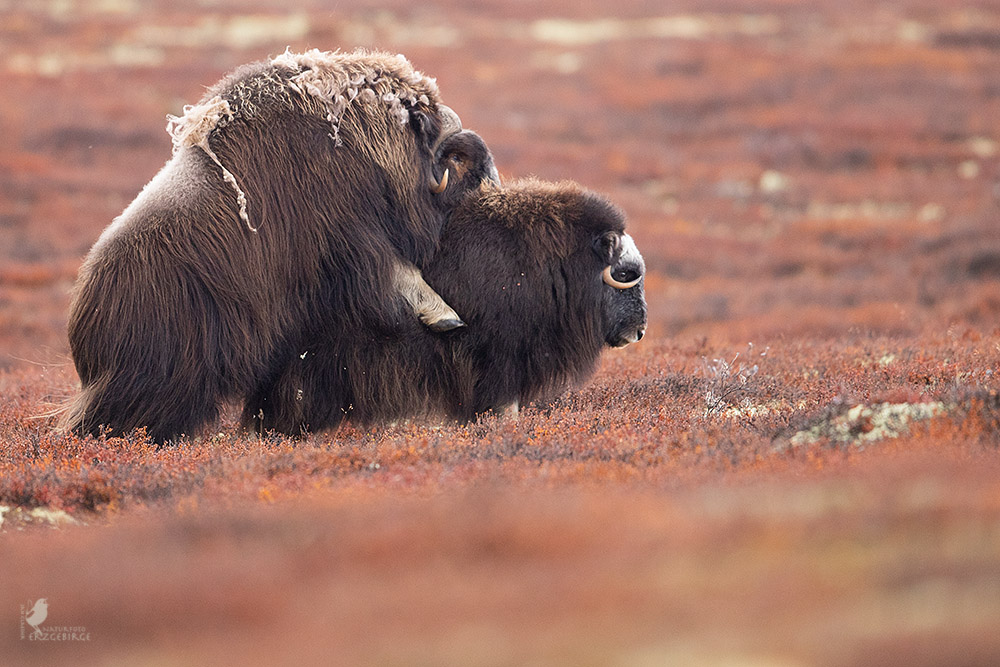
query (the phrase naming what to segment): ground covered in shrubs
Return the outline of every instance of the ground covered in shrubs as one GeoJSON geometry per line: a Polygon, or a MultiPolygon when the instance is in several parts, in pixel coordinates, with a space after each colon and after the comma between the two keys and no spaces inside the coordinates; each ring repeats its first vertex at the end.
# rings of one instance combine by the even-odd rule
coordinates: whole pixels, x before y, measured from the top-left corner
{"type": "Polygon", "coordinates": [[[879,9],[862,2],[754,3],[693,0],[673,4],[570,2],[465,4],[355,3],[332,10],[317,0],[290,11],[260,3],[41,3],[0,9],[1,58],[0,144],[0,563],[0,654],[20,664],[360,663],[383,664],[992,664],[1000,662],[1000,133],[1000,13],[988,4],[910,0],[879,9]],[[125,438],[81,439],[56,432],[51,411],[78,388],[64,337],[69,290],[84,252],[170,154],[164,119],[237,64],[279,53],[291,48],[376,45],[405,55],[439,80],[444,99],[491,144],[502,175],[575,179],[620,203],[648,266],[649,335],[637,345],[606,353],[594,379],[549,405],[529,406],[517,420],[491,418],[464,425],[418,421],[372,429],[346,427],[296,440],[240,434],[230,411],[210,429],[169,448],[154,447],[140,431],[125,438]],[[85,627],[88,641],[33,642],[24,609],[40,597],[49,601],[47,627],[85,627]]]}

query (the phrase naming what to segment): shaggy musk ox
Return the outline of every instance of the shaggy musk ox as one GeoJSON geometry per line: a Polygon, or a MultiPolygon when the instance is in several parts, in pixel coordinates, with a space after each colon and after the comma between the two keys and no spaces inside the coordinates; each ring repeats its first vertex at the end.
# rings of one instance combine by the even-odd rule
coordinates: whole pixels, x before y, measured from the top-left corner
{"type": "Polygon", "coordinates": [[[498,177],[488,150],[471,157],[462,151],[484,147],[440,101],[435,82],[414,70],[404,57],[377,53],[329,53],[313,51],[242,67],[210,89],[201,102],[167,124],[175,146],[172,158],[96,242],[81,268],[70,313],[69,340],[83,390],[63,411],[63,425],[81,434],[120,434],[142,426],[158,442],[195,430],[215,416],[220,401],[265,392],[300,353],[305,340],[319,330],[334,338],[392,326],[402,300],[410,316],[439,332],[463,325],[457,314],[426,285],[418,270],[434,256],[445,215],[466,190],[498,177]]]}
{"type": "Polygon", "coordinates": [[[268,393],[250,399],[243,417],[248,427],[294,434],[333,426],[345,418],[365,423],[382,422],[418,415],[441,415],[466,421],[485,411],[507,411],[529,401],[544,400],[589,377],[604,346],[623,346],[644,336],[646,311],[643,287],[644,263],[632,239],[624,233],[624,215],[606,200],[571,183],[551,184],[528,180],[500,187],[485,184],[481,190],[469,192],[451,213],[434,259],[423,269],[426,280],[463,315],[468,326],[442,335],[431,334],[400,311],[389,329],[353,330],[344,335],[319,332],[299,353],[268,393]]]}

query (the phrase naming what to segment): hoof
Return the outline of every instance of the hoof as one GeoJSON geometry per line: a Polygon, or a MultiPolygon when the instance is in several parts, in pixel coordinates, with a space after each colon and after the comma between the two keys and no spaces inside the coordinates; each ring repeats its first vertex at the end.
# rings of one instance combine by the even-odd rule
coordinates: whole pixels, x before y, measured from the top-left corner
{"type": "Polygon", "coordinates": [[[441,333],[467,326],[461,319],[448,318],[430,323],[427,325],[430,330],[436,333],[441,333]]]}

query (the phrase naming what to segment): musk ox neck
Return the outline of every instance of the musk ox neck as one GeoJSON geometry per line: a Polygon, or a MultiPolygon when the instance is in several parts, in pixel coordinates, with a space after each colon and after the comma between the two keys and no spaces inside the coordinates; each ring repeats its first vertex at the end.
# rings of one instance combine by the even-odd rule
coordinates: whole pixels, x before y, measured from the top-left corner
{"type": "Polygon", "coordinates": [[[475,379],[472,402],[476,413],[517,402],[523,404],[551,399],[569,387],[582,383],[593,374],[603,345],[599,308],[590,302],[571,266],[554,263],[544,267],[530,267],[527,259],[522,257],[523,272],[517,271],[506,277],[483,270],[483,280],[457,285],[440,282],[441,274],[433,273],[431,283],[465,319],[467,327],[455,336],[454,358],[466,361],[468,374],[475,379]]]}
{"type": "MultiPolygon", "coordinates": [[[[597,311],[589,312],[575,304],[566,303],[566,308],[556,308],[559,317],[541,315],[538,319],[532,319],[529,311],[511,312],[511,319],[522,317],[529,332],[510,349],[504,368],[496,370],[518,379],[516,400],[523,406],[533,401],[548,402],[567,389],[582,384],[593,374],[603,346],[597,311]]],[[[507,401],[493,401],[493,406],[506,405],[507,401]]]]}

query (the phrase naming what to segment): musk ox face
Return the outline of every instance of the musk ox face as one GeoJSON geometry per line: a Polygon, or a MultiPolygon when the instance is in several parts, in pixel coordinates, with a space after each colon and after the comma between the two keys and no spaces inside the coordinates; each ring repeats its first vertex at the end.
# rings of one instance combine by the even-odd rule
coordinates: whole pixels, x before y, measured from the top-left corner
{"type": "Polygon", "coordinates": [[[443,210],[450,211],[471,191],[479,190],[485,184],[500,186],[500,178],[491,153],[484,140],[472,130],[461,130],[450,134],[438,143],[433,163],[436,171],[443,174],[439,182],[436,201],[443,210]]]}
{"type": "Polygon", "coordinates": [[[439,195],[449,194],[437,199],[441,208],[448,211],[466,191],[479,186],[483,179],[499,185],[500,181],[491,153],[482,138],[474,132],[464,129],[457,114],[447,106],[439,104],[433,114],[413,109],[409,114],[411,126],[428,157],[427,162],[429,166],[428,180],[430,192],[439,195]]]}
{"type": "Polygon", "coordinates": [[[446,213],[455,208],[469,192],[478,190],[485,185],[500,186],[500,175],[493,161],[493,155],[483,138],[471,130],[460,129],[449,133],[435,145],[432,164],[431,191],[435,193],[435,200],[439,208],[446,213]]]}
{"type": "MultiPolygon", "coordinates": [[[[609,260],[609,265],[601,272],[605,284],[602,297],[602,308],[604,319],[605,342],[612,347],[621,347],[640,341],[645,334],[646,322],[646,307],[643,280],[645,272],[645,264],[631,236],[624,234],[619,237],[615,236],[611,243],[618,246],[617,256],[609,260]]],[[[598,247],[602,249],[608,244],[609,240],[602,237],[598,242],[598,247]]]]}

